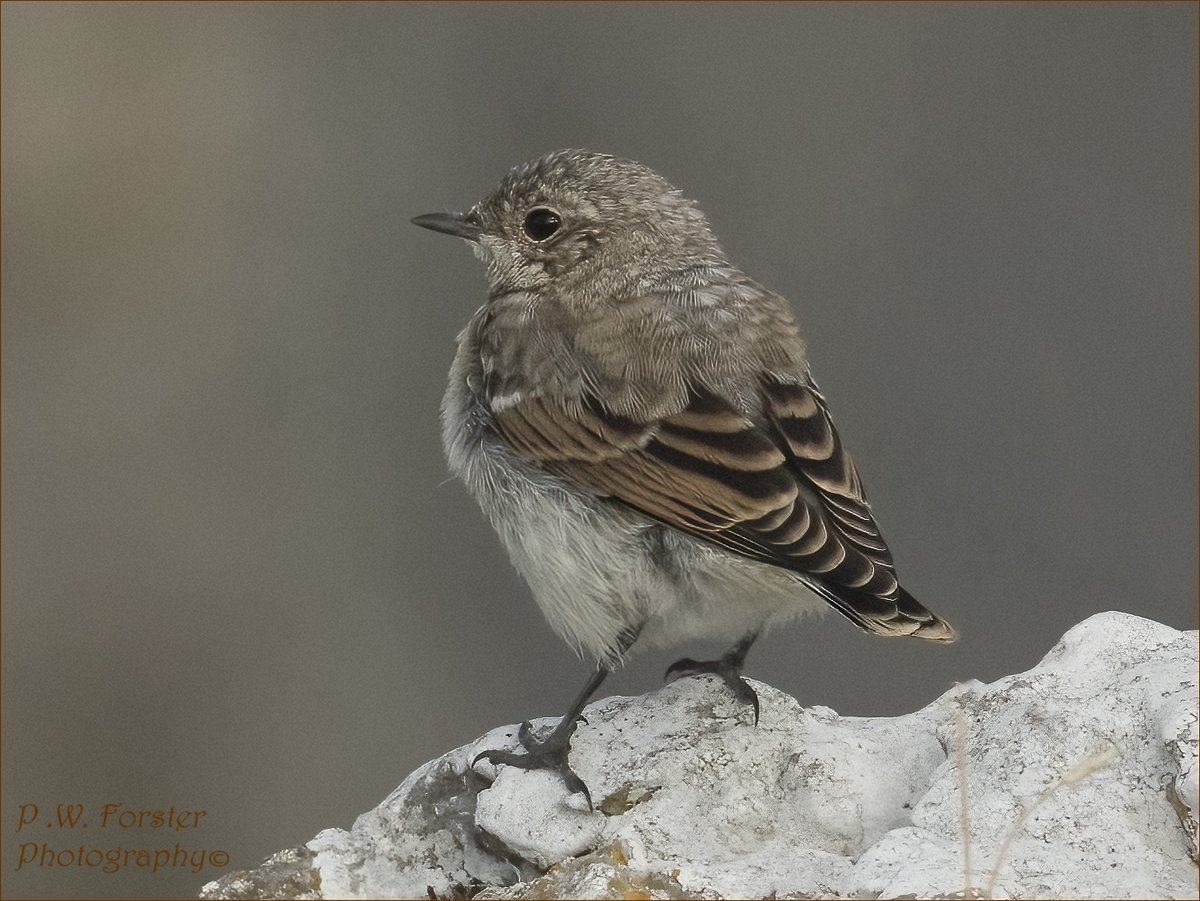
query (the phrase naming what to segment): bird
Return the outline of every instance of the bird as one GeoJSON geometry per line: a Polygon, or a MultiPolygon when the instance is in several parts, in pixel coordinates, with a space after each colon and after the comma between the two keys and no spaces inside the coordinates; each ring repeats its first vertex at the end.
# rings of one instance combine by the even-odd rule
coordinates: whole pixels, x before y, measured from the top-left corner
{"type": "Polygon", "coordinates": [[[759,718],[757,693],[741,675],[750,646],[766,629],[829,606],[868,633],[951,642],[957,633],[903,588],[859,477],[810,370],[804,343],[788,302],[730,263],[698,205],[648,166],[607,154],[567,148],[512,168],[494,191],[463,213],[432,213],[412,218],[414,225],[465,239],[486,268],[487,297],[459,335],[442,406],[442,436],[448,464],[486,514],[553,631],[596,667],[564,718],[542,739],[524,722],[517,735],[523,751],[485,750],[472,761],[559,772],[567,789],[592,803],[588,788],[569,764],[570,744],[586,702],[634,648],[666,648],[700,638],[731,642],[718,660],[676,660],[666,678],[713,673],[759,718]]]}

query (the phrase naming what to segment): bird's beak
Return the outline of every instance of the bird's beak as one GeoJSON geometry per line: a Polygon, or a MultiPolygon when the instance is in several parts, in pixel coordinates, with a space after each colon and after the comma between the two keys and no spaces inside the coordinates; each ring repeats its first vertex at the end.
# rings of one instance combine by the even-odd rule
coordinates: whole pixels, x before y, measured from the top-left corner
{"type": "Polygon", "coordinates": [[[481,230],[479,223],[473,215],[458,213],[432,213],[414,217],[411,221],[415,225],[435,231],[463,238],[473,242],[478,240],[481,230]]]}

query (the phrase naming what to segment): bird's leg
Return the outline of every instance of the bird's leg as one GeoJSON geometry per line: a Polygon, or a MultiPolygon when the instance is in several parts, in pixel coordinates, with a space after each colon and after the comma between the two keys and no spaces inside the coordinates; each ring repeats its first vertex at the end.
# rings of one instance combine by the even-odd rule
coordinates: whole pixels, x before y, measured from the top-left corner
{"type": "Polygon", "coordinates": [[[738,700],[753,707],[755,726],[759,719],[759,704],[757,693],[741,676],[748,650],[759,635],[754,631],[746,634],[727,652],[716,660],[698,661],[688,658],[679,659],[668,668],[664,677],[667,682],[686,675],[713,674],[720,676],[738,700]]]}
{"type": "Polygon", "coordinates": [[[490,762],[525,769],[550,769],[558,771],[570,793],[581,792],[587,801],[589,809],[593,809],[590,793],[586,785],[569,765],[570,743],[578,723],[582,718],[582,711],[590,698],[606,678],[620,663],[624,655],[633,644],[641,628],[627,630],[621,634],[617,649],[608,657],[600,661],[595,670],[567,713],[544,740],[538,740],[533,735],[531,724],[527,721],[522,723],[518,732],[518,740],[525,750],[525,754],[496,750],[480,752],[472,761],[472,766],[482,758],[490,762]]]}
{"type": "Polygon", "coordinates": [[[472,766],[482,758],[490,762],[525,769],[552,769],[558,771],[570,793],[583,792],[590,809],[592,805],[590,793],[582,779],[571,769],[568,758],[571,739],[576,729],[583,707],[611,670],[601,663],[593,674],[567,714],[562,718],[547,738],[543,740],[534,739],[531,724],[527,721],[521,724],[518,733],[518,740],[525,750],[524,754],[497,750],[485,751],[477,755],[472,762],[472,766]]]}

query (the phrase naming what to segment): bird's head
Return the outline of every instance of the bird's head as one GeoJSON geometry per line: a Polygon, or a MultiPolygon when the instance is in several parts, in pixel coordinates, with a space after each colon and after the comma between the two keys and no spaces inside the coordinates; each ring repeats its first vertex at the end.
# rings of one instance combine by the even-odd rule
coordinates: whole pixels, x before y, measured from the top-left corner
{"type": "Polygon", "coordinates": [[[518,292],[566,291],[579,298],[617,299],[665,276],[698,264],[720,264],[725,258],[702,212],[667,181],[640,163],[588,151],[564,149],[511,169],[497,189],[464,213],[431,214],[414,218],[415,224],[470,240],[486,266],[492,296],[518,292]]]}

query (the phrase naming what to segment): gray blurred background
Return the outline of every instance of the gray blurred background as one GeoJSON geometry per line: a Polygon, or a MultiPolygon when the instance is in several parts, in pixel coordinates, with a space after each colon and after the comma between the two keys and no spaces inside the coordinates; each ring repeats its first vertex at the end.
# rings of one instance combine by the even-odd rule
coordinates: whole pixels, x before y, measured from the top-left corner
{"type": "MultiPolygon", "coordinates": [[[[862,472],[908,588],[962,630],[952,648],[863,636],[836,615],[771,634],[753,650],[747,672],[800,698],[853,715],[901,714],[929,703],[957,680],[990,680],[1033,666],[1068,628],[1095,611],[1118,609],[1194,629],[1197,592],[1197,9],[1194,4],[1001,6],[37,5],[3,4],[3,884],[5,897],[188,897],[219,873],[15,869],[18,842],[224,849],[238,868],[375,806],[415,766],[498,725],[562,712],[588,672],[549,631],[485,521],[443,466],[437,412],[455,335],[484,296],[483,272],[464,244],[411,227],[411,215],[469,206],[514,164],[566,145],[608,151],[650,164],[700,202],[733,260],[792,301],[811,344],[814,370],[862,472]],[[13,831],[25,802],[133,805],[207,809],[196,833],[13,831]]],[[[606,686],[606,693],[645,693],[677,654],[643,656],[606,686]]]]}

